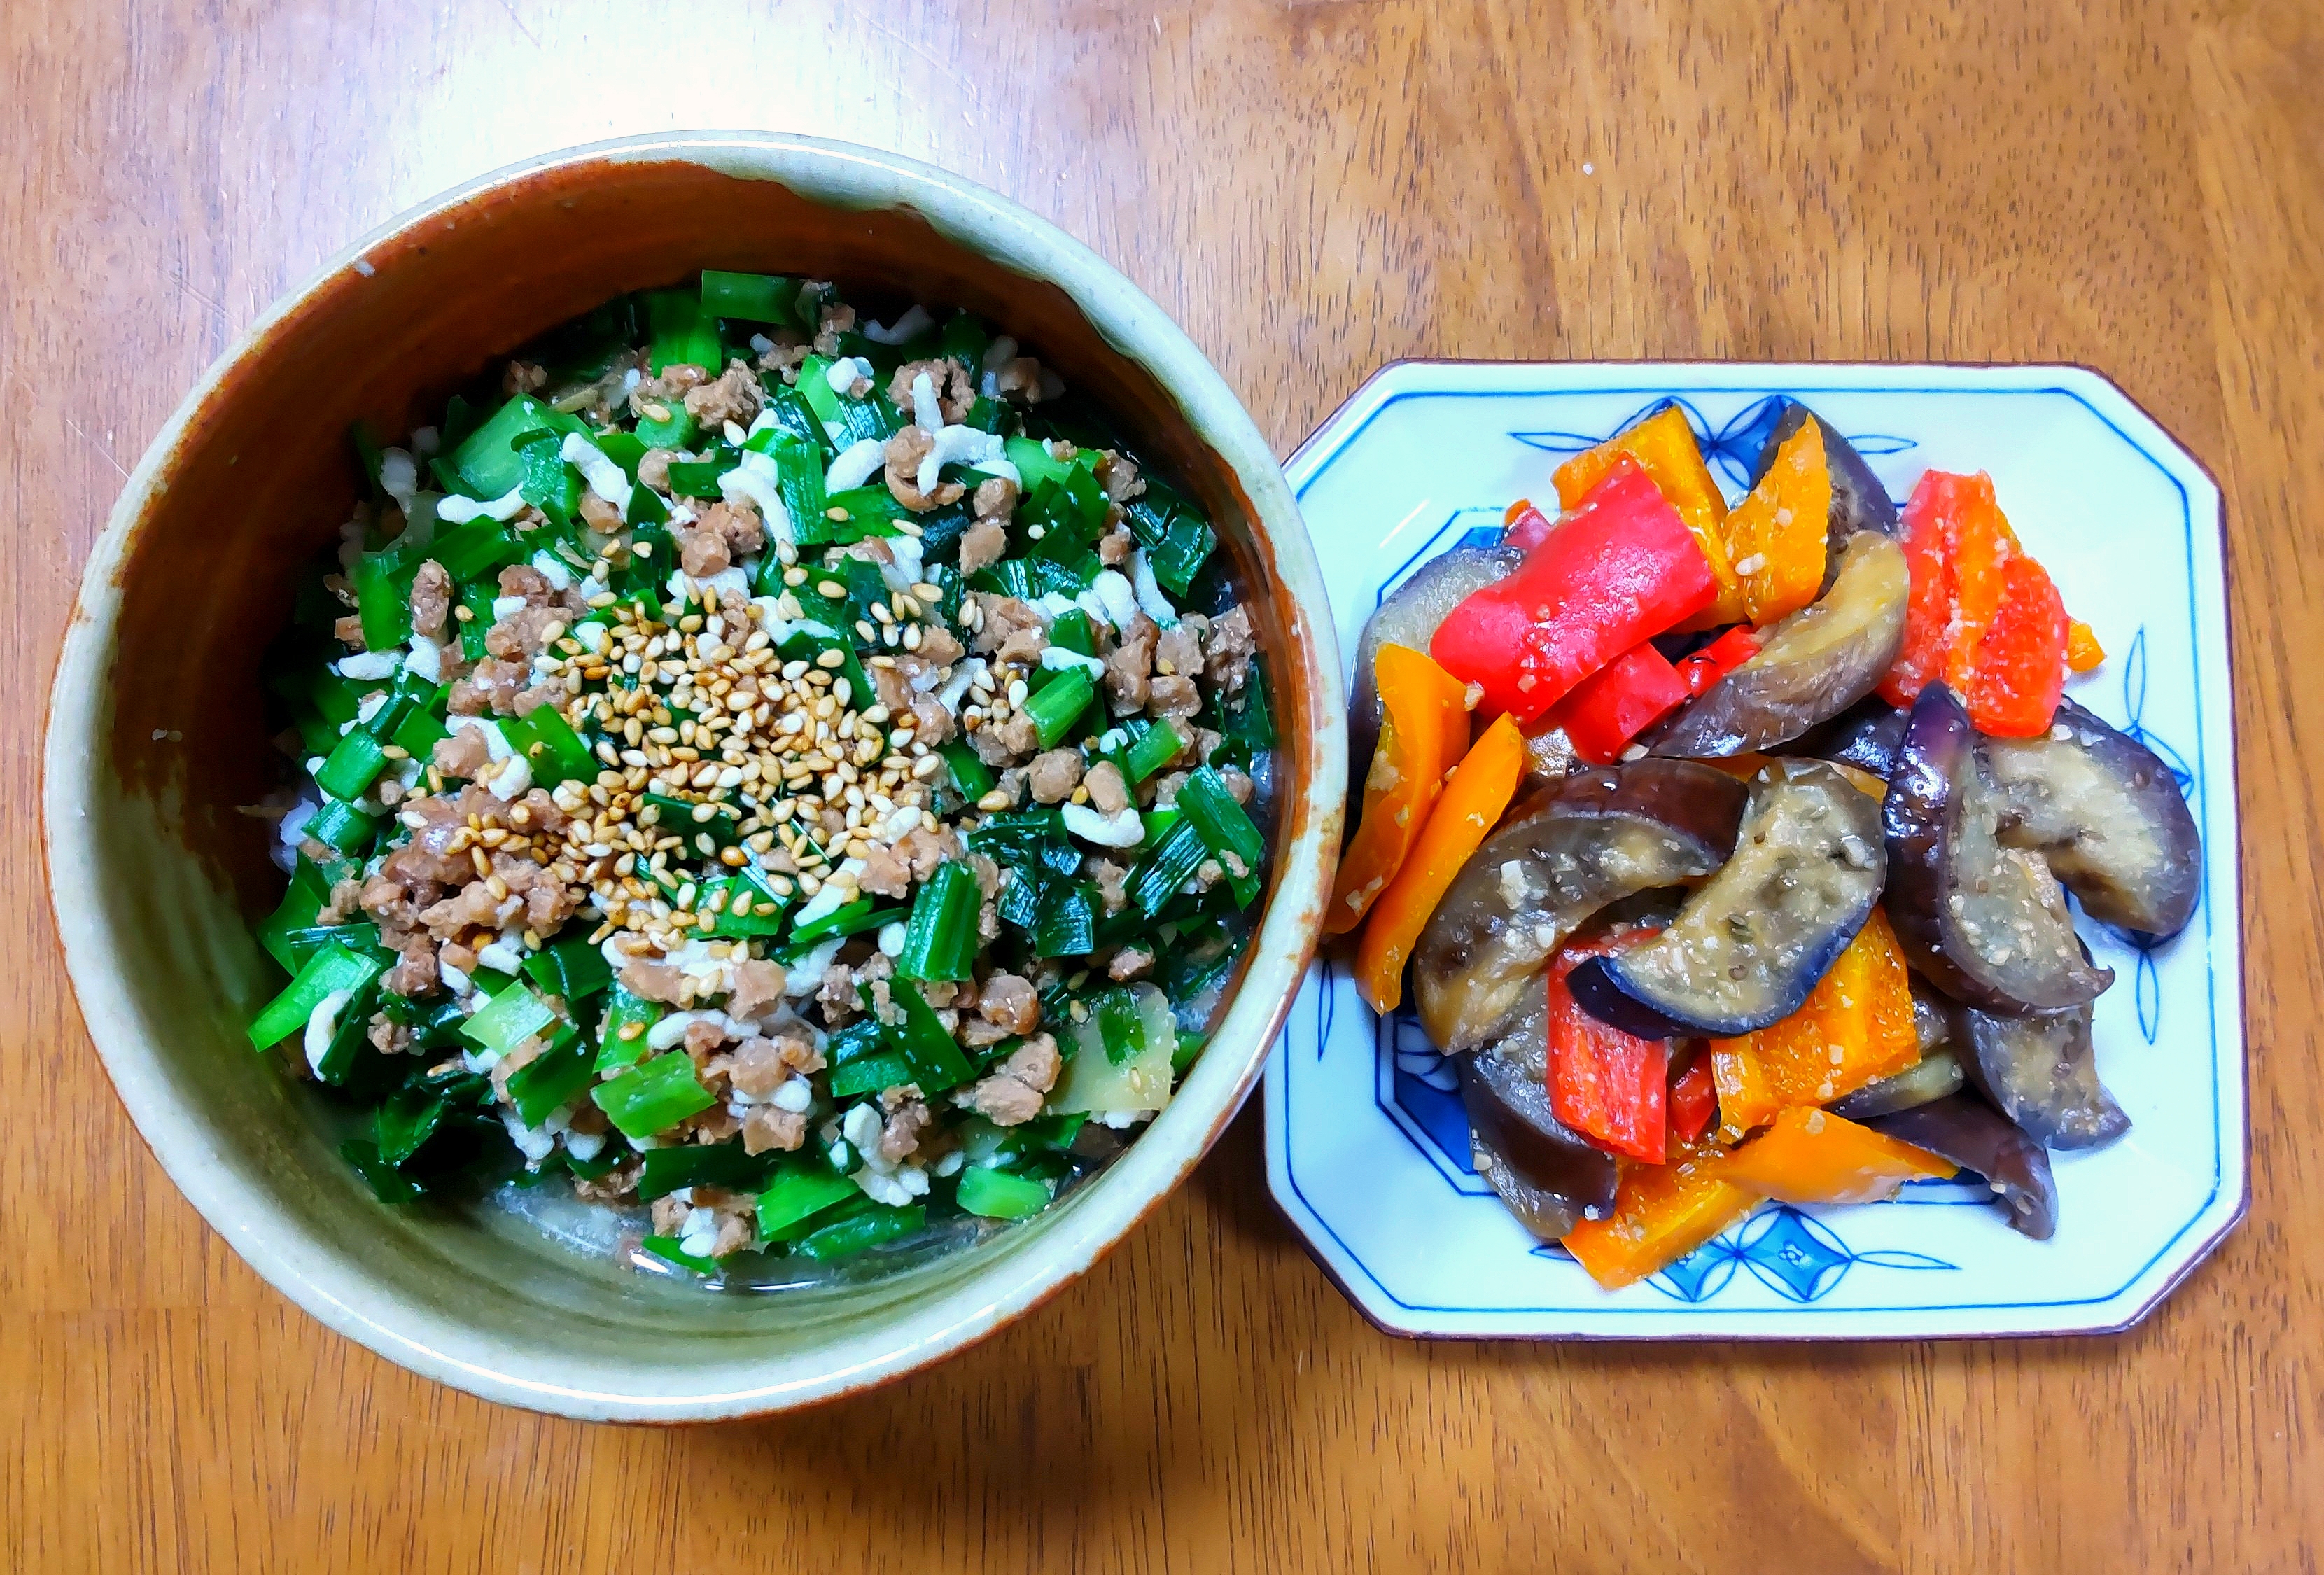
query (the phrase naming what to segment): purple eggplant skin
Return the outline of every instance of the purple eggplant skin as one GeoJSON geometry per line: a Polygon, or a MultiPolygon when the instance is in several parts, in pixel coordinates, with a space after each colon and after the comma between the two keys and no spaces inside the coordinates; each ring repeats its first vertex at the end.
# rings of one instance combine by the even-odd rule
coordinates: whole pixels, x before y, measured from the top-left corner
{"type": "Polygon", "coordinates": [[[1698,759],[1719,758],[1773,749],[1846,711],[1872,691],[1892,667],[1904,634],[1910,575],[1902,548],[1877,532],[1853,535],[1840,550],[1833,583],[1817,601],[1766,629],[1759,651],[1647,733],[1641,741],[1655,755],[1698,759]]]}
{"type": "Polygon", "coordinates": [[[1558,1122],[1552,1111],[1547,1082],[1546,997],[1539,1009],[1520,1019],[1517,1030],[1486,1048],[1454,1058],[1471,1131],[1472,1164],[1524,1226],[1544,1242],[1559,1240],[1584,1219],[1600,1218],[1612,1207],[1618,1178],[1616,1159],[1558,1122]]]}
{"type": "Polygon", "coordinates": [[[2094,919],[2161,941],[2180,932],[2194,913],[2202,886],[2202,849],[2193,816],[2169,769],[2153,751],[2071,701],[2063,701],[2047,734],[2031,740],[1987,740],[1982,746],[1988,775],[2002,802],[1999,838],[2007,846],[2034,850],[2094,919]]]}
{"type": "Polygon", "coordinates": [[[1414,952],[1415,999],[1424,1028],[1440,1049],[1452,1053],[1481,1045],[1499,1032],[1557,948],[1606,906],[1641,891],[1700,881],[1722,866],[1733,852],[1748,792],[1732,776],[1697,762],[1644,760],[1621,765],[1589,769],[1530,799],[1471,856],[1435,909],[1414,952]]]}
{"type": "Polygon", "coordinates": [[[1896,708],[1877,695],[1869,695],[1840,715],[1811,730],[1785,748],[1788,754],[1846,764],[1886,780],[1893,766],[1894,755],[1909,719],[1909,713],[1896,708]]]}
{"type": "Polygon", "coordinates": [[[2128,1131],[2131,1122],[2098,1079],[2092,1045],[2090,1008],[2085,1006],[2036,1017],[2013,1018],[1965,1009],[1965,1071],[1989,1101],[2034,1140],[2050,1148],[2070,1150],[2103,1147],[2128,1131]]]}
{"type": "Polygon", "coordinates": [[[1375,657],[1381,644],[1397,644],[1426,653],[1435,632],[1453,608],[1476,591],[1506,576],[1526,556],[1515,548],[1456,548],[1426,563],[1387,597],[1369,619],[1360,639],[1351,691],[1349,754],[1351,801],[1359,802],[1377,742],[1383,713],[1374,674],[1375,657]]]}
{"type": "Polygon", "coordinates": [[[1872,1119],[1867,1124],[1878,1132],[1925,1148],[1986,1179],[2013,1229],[2035,1240],[2050,1240],[2056,1227],[2058,1200],[2048,1155],[2041,1145],[1977,1098],[1964,1092],[1872,1119]]]}
{"type": "Polygon", "coordinates": [[[1967,713],[1946,685],[1932,682],[1920,695],[1896,752],[1881,811],[1890,874],[1886,907],[1909,964],[1954,999],[1988,1012],[2015,1016],[2067,1009],[2095,999],[2112,981],[2113,972],[2089,961],[2073,929],[2061,888],[2038,853],[2003,846],[1997,837],[2002,802],[1990,791],[1967,713]]]}
{"type": "Polygon", "coordinates": [[[1882,892],[1886,871],[1877,803],[1829,763],[1776,760],[1755,774],[1734,856],[1685,901],[1674,921],[1653,938],[1619,953],[1587,959],[1566,977],[1576,1004],[1611,1026],[1641,1037],[1734,1036],[1769,1026],[1796,1010],[1863,926],[1882,892]]]}

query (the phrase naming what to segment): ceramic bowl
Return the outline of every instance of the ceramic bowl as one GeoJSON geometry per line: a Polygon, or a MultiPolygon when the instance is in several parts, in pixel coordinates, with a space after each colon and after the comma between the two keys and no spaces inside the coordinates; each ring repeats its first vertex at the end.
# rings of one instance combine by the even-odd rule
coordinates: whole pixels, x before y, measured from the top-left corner
{"type": "Polygon", "coordinates": [[[2117,978],[2095,1008],[2097,1066],[2134,1125],[2110,1147],[2052,1156],[2060,1204],[2054,1239],[2036,1243],[2008,1230],[1981,1185],[1914,1183],[1886,1204],[1803,1210],[1773,1203],[1662,1273],[1616,1293],[1600,1290],[1562,1248],[1537,1244],[1470,1166],[1469,1132],[1454,1074],[1408,1010],[1379,1019],[1337,959],[1316,965],[1267,1078],[1266,1142],[1272,1192],[1320,1261],[1370,1318],[1394,1333],[1473,1338],[1855,1339],[2105,1331],[2127,1326],[2156,1304],[2241,1218],[2250,1192],[2234,756],[2219,492],[2200,463],[2110,382],[2070,366],[1406,363],[1387,368],[1333,416],[1286,466],[1307,520],[1331,548],[1325,569],[1345,653],[1382,597],[1442,551],[1498,540],[1508,501],[1550,497],[1554,466],[1674,398],[1730,499],[1742,486],[1785,397],[1804,401],[1849,438],[1899,501],[1927,469],[1991,472],[2010,521],[2109,653],[2069,694],[2154,750],[2177,773],[2205,843],[2205,889],[2190,927],[2157,946],[2081,918],[2084,938],[2117,978]]]}
{"type": "Polygon", "coordinates": [[[1231,391],[1161,309],[1087,249],[995,194],[907,159],[799,136],[707,133],[614,142],[558,153],[487,176],[392,221],[279,303],[200,381],[141,460],[90,558],[51,698],[44,802],[51,890],[70,972],[90,1033],[132,1117],[179,1187],[257,1272],[329,1325],[407,1368],[494,1400],[587,1418],[680,1422],[765,1413],[842,1395],[929,1365],[1021,1314],[1093,1264],[1187,1174],[1248,1092],[1310,955],[1338,842],[1345,765],[1339,665],[1320,570],[1276,459],[1231,391]],[[433,1217],[384,1210],[338,1159],[321,1103],[249,1049],[242,1026],[281,982],[245,928],[280,887],[264,857],[266,826],[235,812],[264,793],[272,768],[256,672],[260,652],[286,614],[292,568],[331,538],[355,496],[345,434],[358,418],[399,433],[512,347],[620,292],[672,281],[705,266],[811,274],[866,293],[966,306],[1002,326],[1103,406],[1208,508],[1251,596],[1284,741],[1271,883],[1246,971],[1210,1045],[1166,1112],[1109,1168],[1056,1208],[978,1248],[872,1281],[765,1296],[716,1294],[582,1256],[491,1207],[433,1217]]]}

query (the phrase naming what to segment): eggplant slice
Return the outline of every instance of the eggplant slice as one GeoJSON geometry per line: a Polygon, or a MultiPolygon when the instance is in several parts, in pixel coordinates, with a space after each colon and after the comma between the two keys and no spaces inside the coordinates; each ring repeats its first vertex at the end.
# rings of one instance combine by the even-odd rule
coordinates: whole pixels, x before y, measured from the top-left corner
{"type": "Polygon", "coordinates": [[[1436,631],[1452,610],[1474,592],[1506,576],[1525,557],[1512,548],[1456,548],[1425,564],[1370,615],[1360,639],[1351,691],[1349,756],[1351,801],[1359,804],[1381,723],[1382,709],[1374,676],[1374,661],[1379,646],[1392,642],[1426,653],[1436,631]]]}
{"type": "Polygon", "coordinates": [[[1999,838],[2006,846],[2034,850],[2094,919],[2160,940],[2179,933],[2195,911],[2202,882],[2202,852],[2194,818],[2168,766],[2153,752],[2070,700],[2061,703],[2049,734],[2032,740],[1987,740],[1982,746],[1994,789],[2001,799],[1999,838]]]}
{"type": "Polygon", "coordinates": [[[1838,716],[1803,734],[1787,748],[1787,754],[1842,763],[1886,779],[1892,770],[1895,751],[1909,720],[1909,712],[1895,708],[1877,695],[1869,695],[1838,716]]]}
{"type": "Polygon", "coordinates": [[[1891,879],[1886,907],[1909,962],[1949,996],[1987,1012],[2015,1016],[2066,1009],[2094,999],[2112,981],[2112,972],[2086,959],[2058,882],[2039,853],[2002,845],[1997,834],[2004,803],[1989,789],[1967,713],[1945,684],[1933,682],[1921,693],[1898,750],[1881,810],[1891,879]]]}
{"type": "Polygon", "coordinates": [[[1904,636],[1910,576],[1903,549],[1884,535],[1863,531],[1849,538],[1839,554],[1837,573],[1830,587],[1816,602],[1770,626],[1759,651],[1647,734],[1643,741],[1655,756],[1718,758],[1761,751],[1796,738],[1845,711],[1872,691],[1893,665],[1904,636]]]}
{"type": "Polygon", "coordinates": [[[1640,1036],[1736,1036],[1771,1025],[1796,1010],[1863,926],[1880,895],[1886,872],[1878,804],[1829,763],[1779,760],[1756,774],[1734,856],[1684,903],[1676,919],[1655,938],[1620,953],[1586,960],[1567,977],[1576,1002],[1608,1024],[1640,1036]]]}
{"type": "Polygon", "coordinates": [[[1808,420],[1813,420],[1821,429],[1832,493],[1828,523],[1828,539],[1831,561],[1835,561],[1848,537],[1868,530],[1895,539],[1902,536],[1900,514],[1884,486],[1847,438],[1803,403],[1789,401],[1783,414],[1770,432],[1755,466],[1750,484],[1756,487],[1774,461],[1781,447],[1808,420]]]}
{"type": "Polygon", "coordinates": [[[2001,1017],[1972,1009],[1965,1011],[1967,1073],[1985,1096],[2030,1137],[2048,1148],[2070,1150],[2101,1147],[2126,1133],[2131,1122],[2098,1079],[2092,1044],[2091,1009],[2087,1005],[2061,1012],[2029,1018],[2001,1017]]]}
{"type": "Polygon", "coordinates": [[[1875,1130],[1927,1149],[1986,1179],[2013,1229],[2037,1241],[2051,1239],[2057,1221],[2057,1195],[2048,1156],[2040,1145],[1989,1107],[1966,1093],[1874,1119],[1868,1123],[1875,1130]]]}
{"type": "Polygon", "coordinates": [[[1902,1072],[1862,1087],[1828,1107],[1833,1113],[1851,1120],[1862,1121],[1924,1105],[1960,1092],[1966,1077],[1961,1063],[1950,1049],[1940,1049],[1902,1072]]]}
{"type": "Polygon", "coordinates": [[[1600,1218],[1612,1208],[1618,1180],[1617,1160],[1559,1122],[1552,1112],[1547,1083],[1546,1003],[1521,1019],[1514,1032],[1485,1049],[1455,1059],[1471,1128],[1473,1168],[1490,1184],[1519,1220],[1543,1242],[1558,1241],[1584,1219],[1600,1218]]]}
{"type": "Polygon", "coordinates": [[[1701,880],[1715,872],[1732,854],[1748,792],[1740,782],[1711,767],[1687,761],[1646,760],[1583,772],[1535,798],[1487,840],[1463,867],[1422,935],[1415,954],[1416,997],[1422,1024],[1436,1045],[1448,1052],[1470,1049],[1499,1033],[1556,949],[1600,908],[1641,891],[1701,880]]]}

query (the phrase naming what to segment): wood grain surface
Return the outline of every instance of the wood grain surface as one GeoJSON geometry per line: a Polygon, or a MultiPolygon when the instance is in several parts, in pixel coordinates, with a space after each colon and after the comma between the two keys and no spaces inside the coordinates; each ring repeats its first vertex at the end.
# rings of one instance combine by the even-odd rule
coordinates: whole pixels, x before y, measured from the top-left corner
{"type": "Polygon", "coordinates": [[[2324,629],[2324,17],[2312,1],[1931,0],[1930,5],[1346,3],[634,5],[13,0],[2,8],[0,512],[0,850],[14,903],[0,927],[0,1567],[9,1570],[2315,1570],[2324,1539],[2324,1278],[2317,799],[2324,695],[2308,667],[2324,629]],[[1844,1349],[1414,1344],[1375,1333],[1310,1264],[1265,1195],[1257,1121],[1247,1114],[1184,1192],[1084,1282],[981,1349],[858,1403],[770,1423],[682,1432],[588,1427],[497,1409],[412,1377],[325,1331],[255,1279],[180,1200],[118,1108],[75,1014],[42,897],[36,809],[40,714],[80,563],[125,473],[191,380],[284,287],[400,207],[509,159],[617,133],[705,124],[808,130],[901,150],[998,187],[1092,244],[1179,318],[1286,454],[1372,368],[1393,355],[2073,359],[2106,369],[2217,470],[2227,494],[2242,774],[2255,1187],[2250,1220],[2144,1327],[2118,1339],[1844,1349]]]}

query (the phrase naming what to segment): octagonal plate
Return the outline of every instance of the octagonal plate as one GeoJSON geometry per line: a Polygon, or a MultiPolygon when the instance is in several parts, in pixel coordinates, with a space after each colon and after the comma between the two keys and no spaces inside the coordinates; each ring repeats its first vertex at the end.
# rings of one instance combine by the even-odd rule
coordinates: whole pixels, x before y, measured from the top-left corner
{"type": "Polygon", "coordinates": [[[1469,1167],[1466,1123],[1450,1069],[1407,1013],[1379,1019],[1330,959],[1312,970],[1263,1082],[1270,1189],[1321,1263],[1373,1322],[1397,1334],[1470,1338],[1862,1339],[2107,1331],[2128,1326],[2153,1306],[2240,1219],[2248,1195],[2234,757],[2218,491],[2200,464],[2112,383],[2087,369],[2055,366],[1401,363],[1377,374],[1302,447],[1287,466],[1332,590],[1342,651],[1351,659],[1364,622],[1384,595],[1438,552],[1498,539],[1504,505],[1517,497],[1554,498],[1554,466],[1673,399],[1682,403],[1729,499],[1735,498],[1785,397],[1803,400],[1850,438],[1900,501],[1926,468],[1991,472],[2011,522],[2110,655],[2069,688],[2073,697],[2152,746],[2181,775],[2208,852],[2204,892],[2193,924],[2173,942],[2148,948],[2082,917],[2082,933],[2118,981],[2097,1004],[2099,1068],[2135,1125],[2126,1139],[2096,1153],[2055,1156],[2060,1228],[2047,1244],[2013,1233],[1978,1184],[1917,1183],[1886,1204],[1805,1210],[1773,1203],[1666,1271],[1618,1293],[1600,1291],[1562,1249],[1536,1243],[1469,1167]]]}

